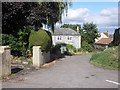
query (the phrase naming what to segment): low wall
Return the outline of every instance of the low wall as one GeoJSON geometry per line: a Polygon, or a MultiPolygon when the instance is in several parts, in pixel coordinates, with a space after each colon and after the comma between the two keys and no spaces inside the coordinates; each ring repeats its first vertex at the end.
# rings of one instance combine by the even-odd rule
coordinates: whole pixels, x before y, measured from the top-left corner
{"type": "Polygon", "coordinates": [[[41,48],[40,46],[33,46],[33,66],[37,68],[40,68],[44,63],[45,65],[45,63],[50,61],[50,52],[45,53],[47,52],[43,52],[42,53],[41,48]]]}
{"type": "Polygon", "coordinates": [[[5,76],[11,74],[11,66],[10,53],[10,47],[6,46],[0,46],[0,76],[5,76]]]}

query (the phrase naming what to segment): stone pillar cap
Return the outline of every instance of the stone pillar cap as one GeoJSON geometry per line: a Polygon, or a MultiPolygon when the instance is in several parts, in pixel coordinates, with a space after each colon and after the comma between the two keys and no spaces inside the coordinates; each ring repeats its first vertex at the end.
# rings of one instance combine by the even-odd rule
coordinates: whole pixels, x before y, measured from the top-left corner
{"type": "Polygon", "coordinates": [[[33,46],[33,48],[41,48],[41,46],[33,46]]]}
{"type": "Polygon", "coordinates": [[[6,48],[6,49],[11,47],[7,46],[0,46],[0,48],[6,48]]]}

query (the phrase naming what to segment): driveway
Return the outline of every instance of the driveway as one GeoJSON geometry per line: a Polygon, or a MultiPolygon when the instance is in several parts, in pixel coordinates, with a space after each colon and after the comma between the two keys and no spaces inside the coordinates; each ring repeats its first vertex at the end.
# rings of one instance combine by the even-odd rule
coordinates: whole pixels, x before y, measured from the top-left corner
{"type": "Polygon", "coordinates": [[[8,82],[3,82],[3,88],[118,88],[118,71],[108,70],[107,70],[100,68],[94,66],[89,63],[91,55],[82,55],[80,56],[68,56],[59,60],[57,63],[52,66],[48,68],[42,68],[36,71],[33,71],[26,75],[22,75],[24,76],[22,78],[25,80],[15,80],[17,79],[6,81],[8,82]]]}

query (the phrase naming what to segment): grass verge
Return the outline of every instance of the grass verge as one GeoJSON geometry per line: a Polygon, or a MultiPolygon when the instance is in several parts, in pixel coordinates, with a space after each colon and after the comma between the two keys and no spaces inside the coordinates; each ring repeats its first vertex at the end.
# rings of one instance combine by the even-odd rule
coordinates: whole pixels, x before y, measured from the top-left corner
{"type": "Polygon", "coordinates": [[[120,70],[120,59],[118,57],[118,46],[116,47],[109,48],[101,52],[95,53],[92,55],[90,63],[94,64],[93,65],[107,69],[116,70],[120,70]]]}

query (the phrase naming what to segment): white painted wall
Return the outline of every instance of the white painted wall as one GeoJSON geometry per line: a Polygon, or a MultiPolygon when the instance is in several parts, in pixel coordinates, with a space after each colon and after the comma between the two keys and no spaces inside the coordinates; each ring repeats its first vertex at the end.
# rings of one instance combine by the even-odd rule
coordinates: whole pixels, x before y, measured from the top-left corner
{"type": "Polygon", "coordinates": [[[102,38],[110,38],[103,33],[100,33],[100,38],[99,36],[96,40],[95,38],[95,42],[97,42],[102,38]]]}
{"type": "Polygon", "coordinates": [[[61,43],[72,44],[73,46],[77,48],[81,48],[81,36],[77,36],[67,35],[52,35],[53,45],[55,45],[59,43],[61,43]],[[58,38],[62,38],[60,39],[58,41],[58,38]],[[68,38],[72,38],[70,39],[68,41],[68,38]]]}

